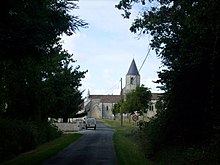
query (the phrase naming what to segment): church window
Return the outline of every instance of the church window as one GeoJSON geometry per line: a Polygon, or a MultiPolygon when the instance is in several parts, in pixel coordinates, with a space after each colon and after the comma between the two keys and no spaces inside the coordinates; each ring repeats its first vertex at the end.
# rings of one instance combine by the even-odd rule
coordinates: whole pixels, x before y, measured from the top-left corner
{"type": "Polygon", "coordinates": [[[106,106],[106,110],[108,110],[108,106],[106,106]]]}
{"type": "Polygon", "coordinates": [[[150,111],[153,111],[154,110],[154,106],[152,105],[150,105],[149,108],[150,111]]]}
{"type": "Polygon", "coordinates": [[[130,82],[130,84],[134,84],[134,77],[131,77],[130,82]]]}

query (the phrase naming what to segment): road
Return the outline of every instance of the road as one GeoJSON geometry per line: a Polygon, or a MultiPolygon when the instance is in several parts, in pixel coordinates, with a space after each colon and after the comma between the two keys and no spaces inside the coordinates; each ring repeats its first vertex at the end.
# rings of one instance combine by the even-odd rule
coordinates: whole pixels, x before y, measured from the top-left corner
{"type": "Polygon", "coordinates": [[[110,128],[99,122],[97,122],[97,129],[95,130],[92,129],[80,131],[83,135],[79,140],[73,143],[63,151],[62,152],[46,161],[44,165],[116,165],[117,163],[113,144],[112,137],[114,130],[110,128]]]}

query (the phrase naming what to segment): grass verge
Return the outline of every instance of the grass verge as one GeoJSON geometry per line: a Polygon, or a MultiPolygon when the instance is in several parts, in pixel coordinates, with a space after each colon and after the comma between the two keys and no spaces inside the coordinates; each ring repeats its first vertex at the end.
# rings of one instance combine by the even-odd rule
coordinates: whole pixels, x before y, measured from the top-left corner
{"type": "Polygon", "coordinates": [[[20,155],[14,159],[11,160],[6,162],[4,162],[0,165],[22,165],[26,164],[37,165],[41,164],[46,160],[52,156],[56,155],[57,153],[61,151],[69,145],[81,137],[82,135],[75,133],[73,134],[65,134],[59,138],[56,139],[50,142],[44,144],[40,146],[34,150],[30,151],[20,155]]]}
{"type": "Polygon", "coordinates": [[[124,122],[122,128],[120,125],[120,120],[119,120],[103,119],[105,120],[100,120],[103,122],[110,126],[110,127],[115,129],[116,131],[113,137],[113,140],[117,158],[118,162],[119,165],[132,165],[136,164],[141,165],[154,165],[154,163],[149,160],[145,158],[144,153],[143,154],[141,147],[139,142],[138,144],[139,139],[135,139],[135,134],[138,130],[138,128],[136,126],[125,121],[124,122]]]}

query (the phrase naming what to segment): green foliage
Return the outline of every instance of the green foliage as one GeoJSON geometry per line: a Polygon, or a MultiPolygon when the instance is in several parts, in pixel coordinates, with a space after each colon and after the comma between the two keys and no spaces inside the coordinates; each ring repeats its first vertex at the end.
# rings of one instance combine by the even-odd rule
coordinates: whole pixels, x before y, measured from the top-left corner
{"type": "Polygon", "coordinates": [[[21,154],[13,159],[2,163],[2,165],[19,165],[30,164],[30,161],[32,165],[37,165],[42,164],[47,160],[53,156],[57,154],[69,145],[80,138],[83,135],[75,133],[73,134],[65,134],[58,138],[47,143],[41,145],[35,149],[30,152],[27,152],[23,154],[21,154]]]}
{"type": "Polygon", "coordinates": [[[42,123],[30,122],[25,122],[20,120],[4,119],[0,119],[0,140],[1,144],[0,149],[0,160],[3,161],[12,158],[17,155],[23,152],[25,152],[33,149],[40,144],[41,144],[54,139],[60,136],[61,134],[62,133],[57,130],[57,128],[46,122],[42,123]]]}
{"type": "Polygon", "coordinates": [[[38,1],[32,0],[21,0],[23,1],[10,0],[0,6],[1,13],[0,16],[1,20],[0,29],[0,100],[1,144],[4,144],[0,150],[3,156],[1,160],[8,155],[10,157],[21,152],[26,151],[35,147],[39,144],[59,136],[56,129],[47,123],[47,118],[53,116],[66,118],[71,115],[75,114],[82,102],[82,94],[79,90],[80,82],[86,72],[79,71],[79,66],[74,67],[74,61],[69,53],[62,48],[61,37],[64,33],[68,35],[74,34],[79,27],[86,27],[87,23],[75,16],[70,14],[70,10],[78,8],[76,4],[68,0],[43,0],[38,1]],[[4,117],[8,118],[8,120],[2,119],[4,117]]]}
{"type": "Polygon", "coordinates": [[[129,124],[129,122],[125,120],[122,128],[120,125],[120,120],[113,120],[105,119],[104,122],[116,130],[113,136],[113,140],[117,158],[118,164],[135,165],[133,164],[144,165],[153,165],[154,163],[145,157],[145,153],[143,151],[140,143],[139,143],[141,140],[137,135],[139,132],[137,128],[137,127],[132,124],[129,124]]]}
{"type": "MultiPolygon", "coordinates": [[[[166,90],[166,95],[164,102],[166,114],[161,120],[165,120],[167,124],[167,129],[168,143],[180,138],[183,145],[191,145],[197,143],[205,144],[214,137],[213,130],[218,124],[220,118],[219,111],[219,104],[218,102],[220,89],[219,82],[219,66],[220,61],[219,46],[219,32],[220,22],[218,18],[219,14],[219,1],[214,0],[202,1],[186,1],[182,0],[174,1],[166,0],[164,1],[145,1],[144,5],[150,6],[141,11],[139,18],[135,19],[130,29],[134,33],[140,32],[141,34],[148,33],[153,37],[150,46],[154,49],[162,59],[163,64],[168,68],[158,73],[160,79],[158,82],[162,83],[162,89],[166,90]]],[[[134,4],[142,1],[130,0],[122,0],[117,6],[117,8],[124,10],[125,14],[129,12],[134,4]]],[[[160,127],[160,125],[156,126],[154,127],[160,127]]]]}
{"type": "Polygon", "coordinates": [[[120,113],[121,110],[120,106],[121,108],[122,102],[121,100],[120,102],[119,102],[115,104],[114,103],[113,109],[114,110],[112,110],[114,115],[117,115],[115,114],[120,113]]]}
{"type": "Polygon", "coordinates": [[[162,147],[166,144],[167,141],[165,140],[169,140],[168,136],[167,135],[167,122],[166,124],[167,119],[165,114],[164,113],[166,112],[161,113],[157,114],[157,117],[153,118],[148,122],[145,122],[144,127],[145,125],[144,129],[142,129],[144,140],[143,138],[143,143],[145,147],[144,149],[146,154],[149,158],[153,156],[159,152],[162,147]]]}
{"type": "Polygon", "coordinates": [[[138,87],[134,90],[126,94],[126,99],[124,100],[122,100],[118,103],[114,105],[113,109],[113,113],[114,115],[118,113],[130,113],[130,115],[136,113],[136,112],[140,114],[141,115],[147,111],[149,104],[151,100],[151,96],[152,96],[150,91],[146,86],[145,88],[143,84],[142,86],[138,87]]]}
{"type": "Polygon", "coordinates": [[[60,117],[64,118],[64,121],[66,121],[68,117],[75,115],[75,114],[79,109],[80,111],[80,106],[83,102],[82,97],[81,98],[82,93],[78,90],[78,87],[81,86],[80,82],[86,72],[83,72],[79,71],[79,66],[77,66],[74,70],[73,67],[69,65],[71,62],[75,62],[69,57],[62,61],[62,65],[58,67],[57,66],[57,71],[55,71],[45,79],[44,83],[45,87],[44,86],[46,96],[45,98],[49,111],[47,115],[48,116],[55,118],[59,118],[60,117]]]}
{"type": "MultiPolygon", "coordinates": [[[[158,75],[160,79],[156,81],[162,84],[161,89],[165,90],[166,94],[162,101],[157,105],[160,109],[159,113],[156,118],[149,122],[146,126],[146,141],[149,147],[148,152],[154,154],[163,149],[174,145],[186,148],[194,146],[202,146],[207,149],[207,145],[212,145],[213,141],[219,145],[219,139],[220,131],[219,127],[220,113],[219,109],[220,105],[218,101],[220,97],[220,85],[219,73],[220,55],[219,51],[220,21],[219,17],[220,5],[220,1],[214,0],[187,1],[183,0],[174,1],[166,0],[162,1],[130,0],[121,0],[116,7],[125,11],[125,17],[129,17],[130,11],[135,3],[142,3],[144,7],[139,17],[135,19],[130,29],[131,32],[143,34],[148,33],[153,37],[150,44],[152,48],[156,50],[158,56],[162,58],[162,62],[166,69],[160,71],[158,75]]],[[[194,155],[190,159],[192,160],[198,156],[194,155]]],[[[192,161],[186,163],[191,164],[196,162],[192,161]]],[[[189,153],[187,150],[184,154],[189,153]]],[[[200,148],[198,150],[205,150],[200,148]]]]}
{"type": "Polygon", "coordinates": [[[151,99],[151,93],[149,89],[143,85],[139,87],[137,87],[137,88],[126,95],[126,101],[124,102],[122,108],[123,106],[124,111],[133,114],[135,112],[142,114],[148,109],[149,103],[151,99]]]}
{"type": "Polygon", "coordinates": [[[46,120],[48,116],[53,112],[62,117],[66,117],[78,110],[78,106],[82,102],[81,93],[78,89],[81,80],[86,72],[79,72],[79,65],[74,69],[72,65],[75,61],[72,60],[72,56],[62,49],[61,40],[61,36],[64,32],[68,35],[72,34],[80,27],[86,27],[87,23],[75,16],[69,15],[69,10],[77,8],[76,4],[75,4],[70,1],[53,1],[52,0],[39,2],[33,1],[9,1],[1,6],[3,13],[2,23],[0,26],[1,31],[0,32],[1,37],[0,44],[0,69],[1,73],[0,86],[0,98],[1,112],[5,112],[9,116],[15,118],[27,120],[46,120]],[[60,112],[61,109],[69,113],[60,112]],[[55,110],[53,106],[57,105],[55,110]]]}

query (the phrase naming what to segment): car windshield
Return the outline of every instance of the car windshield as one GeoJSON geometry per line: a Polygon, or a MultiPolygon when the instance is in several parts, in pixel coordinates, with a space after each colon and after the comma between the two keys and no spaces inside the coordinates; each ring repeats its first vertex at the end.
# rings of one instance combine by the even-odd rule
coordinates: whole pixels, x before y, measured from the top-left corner
{"type": "Polygon", "coordinates": [[[94,119],[90,118],[92,119],[87,119],[87,123],[91,124],[95,124],[96,123],[95,119],[94,119]]]}

